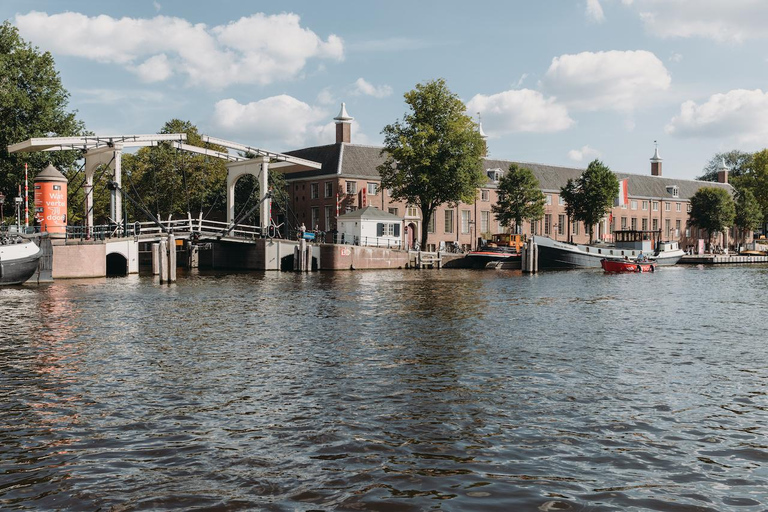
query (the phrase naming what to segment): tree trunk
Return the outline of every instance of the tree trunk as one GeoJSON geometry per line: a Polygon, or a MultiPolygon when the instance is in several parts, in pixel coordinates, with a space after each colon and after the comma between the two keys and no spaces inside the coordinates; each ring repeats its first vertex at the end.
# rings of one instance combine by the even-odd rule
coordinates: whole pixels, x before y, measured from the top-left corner
{"type": "Polygon", "coordinates": [[[425,208],[422,208],[423,220],[422,220],[421,243],[420,241],[422,251],[426,250],[427,246],[428,232],[429,225],[434,212],[425,208]]]}

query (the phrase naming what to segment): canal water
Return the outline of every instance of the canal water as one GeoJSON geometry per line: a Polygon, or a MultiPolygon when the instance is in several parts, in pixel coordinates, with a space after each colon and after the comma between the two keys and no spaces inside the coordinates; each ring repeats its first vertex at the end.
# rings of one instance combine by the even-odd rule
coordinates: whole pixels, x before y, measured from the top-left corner
{"type": "Polygon", "coordinates": [[[585,511],[642,510],[679,511],[763,511],[768,505],[768,348],[765,317],[768,267],[666,267],[653,274],[608,275],[600,271],[550,272],[528,277],[512,271],[366,271],[307,274],[259,273],[181,275],[176,285],[159,285],[148,275],[0,289],[0,510],[164,510],[585,511]]]}

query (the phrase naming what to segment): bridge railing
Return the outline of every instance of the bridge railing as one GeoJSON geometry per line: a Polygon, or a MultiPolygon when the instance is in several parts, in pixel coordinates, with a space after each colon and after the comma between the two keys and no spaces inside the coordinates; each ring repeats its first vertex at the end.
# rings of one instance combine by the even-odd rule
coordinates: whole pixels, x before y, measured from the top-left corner
{"type": "Polygon", "coordinates": [[[115,238],[138,237],[138,236],[149,237],[171,232],[181,235],[195,233],[208,236],[219,236],[232,238],[253,239],[261,236],[261,230],[260,226],[238,225],[230,226],[227,222],[195,219],[170,219],[165,221],[160,221],[160,225],[154,222],[138,222],[130,223],[125,226],[112,224],[88,226],[67,226],[65,239],[94,240],[103,240],[115,238]]]}
{"type": "Polygon", "coordinates": [[[403,249],[403,244],[402,240],[395,239],[384,237],[372,237],[352,235],[341,233],[329,233],[324,236],[325,241],[336,244],[341,244],[362,246],[388,248],[393,249],[403,249]]]}

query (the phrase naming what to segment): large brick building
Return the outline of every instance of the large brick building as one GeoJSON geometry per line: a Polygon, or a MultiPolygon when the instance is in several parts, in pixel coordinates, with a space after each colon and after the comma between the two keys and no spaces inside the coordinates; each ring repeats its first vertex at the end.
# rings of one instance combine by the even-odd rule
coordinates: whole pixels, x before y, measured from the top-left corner
{"type": "MultiPolygon", "coordinates": [[[[544,217],[535,223],[525,222],[523,233],[545,235],[558,240],[566,240],[569,234],[565,205],[559,192],[569,179],[577,179],[585,169],[484,158],[483,167],[487,180],[478,190],[476,200],[470,204],[461,203],[456,206],[442,205],[436,211],[429,226],[423,226],[419,208],[392,199],[386,190],[381,189],[377,168],[384,160],[381,146],[351,144],[351,118],[342,104],[342,110],[335,120],[337,124],[335,144],[287,151],[291,155],[322,163],[322,169],[285,173],[291,206],[299,221],[311,229],[330,231],[336,229],[336,216],[366,206],[374,206],[403,218],[405,243],[409,245],[418,240],[423,229],[427,229],[429,250],[439,246],[440,242],[456,242],[466,249],[476,247],[478,238],[487,238],[489,234],[505,231],[491,211],[491,206],[497,201],[497,183],[512,163],[529,168],[536,177],[546,198],[544,217]]],[[[595,238],[611,241],[613,230],[622,229],[660,230],[663,239],[679,241],[683,248],[695,245],[698,239],[707,235],[687,226],[690,199],[702,186],[723,187],[732,192],[732,187],[727,184],[727,169],[720,172],[720,183],[666,178],[662,176],[662,162],[657,149],[651,160],[651,173],[644,175],[615,172],[617,178],[625,183],[628,197],[627,204],[615,207],[595,228],[595,238]]],[[[570,235],[573,242],[582,243],[588,241],[588,233],[581,222],[571,223],[570,235]]]]}

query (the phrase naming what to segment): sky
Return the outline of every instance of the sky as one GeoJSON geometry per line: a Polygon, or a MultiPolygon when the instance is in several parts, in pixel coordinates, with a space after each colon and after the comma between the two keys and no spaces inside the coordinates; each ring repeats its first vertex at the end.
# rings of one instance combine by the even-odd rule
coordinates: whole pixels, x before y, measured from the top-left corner
{"type": "Polygon", "coordinates": [[[335,142],[334,119],[343,101],[353,119],[352,143],[381,145],[383,127],[402,118],[407,110],[403,95],[420,83],[440,78],[466,103],[467,113],[482,122],[491,158],[584,168],[596,157],[617,172],[648,174],[656,140],[663,163],[663,176],[693,180],[716,153],[733,150],[758,151],[768,142],[768,30],[768,2],[761,0],[667,0],[409,1],[242,1],[194,2],[187,0],[78,1],[2,0],[0,15],[18,27],[24,40],[52,54],[71,103],[88,130],[100,135],[159,133],[166,121],[176,118],[193,122],[201,133],[276,152],[335,142]]]}

